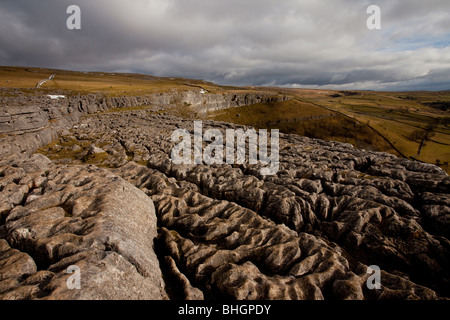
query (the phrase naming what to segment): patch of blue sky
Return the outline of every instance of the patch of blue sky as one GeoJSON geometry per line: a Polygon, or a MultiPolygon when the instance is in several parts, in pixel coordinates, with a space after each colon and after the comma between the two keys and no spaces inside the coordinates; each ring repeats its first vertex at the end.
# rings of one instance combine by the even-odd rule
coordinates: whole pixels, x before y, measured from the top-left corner
{"type": "Polygon", "coordinates": [[[377,51],[380,52],[398,52],[413,51],[426,48],[438,48],[442,49],[450,46],[450,34],[446,34],[446,35],[435,37],[424,36],[420,37],[409,37],[392,39],[395,37],[385,37],[389,40],[383,42],[382,46],[379,47],[377,51]]]}

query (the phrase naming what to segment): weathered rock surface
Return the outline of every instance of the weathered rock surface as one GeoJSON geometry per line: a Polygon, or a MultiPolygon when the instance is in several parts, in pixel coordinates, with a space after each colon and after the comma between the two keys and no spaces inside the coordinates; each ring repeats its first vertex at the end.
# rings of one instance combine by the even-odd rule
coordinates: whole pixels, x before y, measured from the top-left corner
{"type": "Polygon", "coordinates": [[[1,210],[0,249],[0,299],[161,299],[166,296],[158,260],[153,249],[153,239],[157,236],[155,208],[152,201],[144,193],[107,170],[91,166],[57,166],[43,162],[42,156],[37,156],[17,167],[5,166],[0,168],[2,191],[0,195],[1,210]],[[66,284],[70,275],[66,270],[71,266],[79,267],[81,278],[81,288],[71,290],[66,284]]]}
{"type": "MultiPolygon", "coordinates": [[[[175,129],[184,128],[193,133],[193,122],[147,110],[93,115],[85,118],[44,151],[53,162],[38,154],[28,159],[8,160],[0,169],[0,211],[1,217],[0,252],[0,298],[88,299],[93,298],[163,298],[166,291],[171,299],[438,299],[450,297],[450,177],[438,167],[398,158],[389,154],[358,150],[347,144],[311,139],[294,135],[280,135],[280,169],[275,176],[260,176],[260,165],[174,165],[169,158],[174,144],[170,138],[175,129]],[[65,269],[70,265],[78,265],[82,271],[82,291],[67,290],[65,269]],[[381,289],[370,290],[366,283],[370,275],[367,271],[372,264],[381,268],[381,289]]],[[[203,121],[204,129],[214,128],[223,131],[238,127],[231,124],[203,121]]]]}
{"type": "MultiPolygon", "coordinates": [[[[285,96],[268,94],[263,92],[235,93],[202,94],[198,91],[174,91],[164,93],[156,93],[140,96],[130,96],[108,97],[101,94],[75,95],[69,95],[59,99],[50,99],[48,95],[25,95],[19,91],[15,92],[7,91],[5,96],[0,96],[0,159],[16,154],[25,154],[29,155],[41,147],[46,145],[77,123],[83,115],[105,111],[112,108],[122,108],[140,106],[148,106],[158,110],[172,106],[184,108],[189,107],[189,112],[205,113],[209,111],[254,104],[262,102],[270,102],[289,99],[285,96]]],[[[64,94],[59,91],[55,94],[64,94]]]]}

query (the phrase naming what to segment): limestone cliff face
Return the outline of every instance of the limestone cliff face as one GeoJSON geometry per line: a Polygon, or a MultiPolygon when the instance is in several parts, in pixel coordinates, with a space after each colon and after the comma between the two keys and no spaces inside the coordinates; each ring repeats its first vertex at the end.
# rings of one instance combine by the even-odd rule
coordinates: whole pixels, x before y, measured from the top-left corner
{"type": "Polygon", "coordinates": [[[146,105],[151,105],[164,107],[171,106],[192,106],[196,112],[202,112],[242,106],[265,102],[272,102],[288,100],[289,98],[283,95],[275,95],[261,92],[214,93],[200,92],[200,90],[195,91],[176,91],[164,93],[156,93],[138,96],[127,96],[109,97],[99,94],[94,94],[71,96],[59,99],[51,99],[47,96],[25,96],[21,95],[13,97],[6,97],[0,98],[0,106],[8,106],[7,110],[0,110],[0,133],[13,133],[22,129],[21,127],[12,123],[8,123],[11,119],[8,118],[10,113],[12,117],[19,118],[21,110],[26,114],[35,113],[28,119],[32,119],[23,129],[33,129],[39,125],[33,123],[46,116],[41,113],[46,113],[50,120],[57,120],[63,117],[77,121],[77,115],[80,113],[93,113],[106,110],[112,108],[121,108],[146,105]],[[19,106],[23,108],[13,108],[19,106]]]}
{"type": "Polygon", "coordinates": [[[0,109],[0,132],[4,134],[9,134],[25,132],[30,132],[41,129],[49,125],[49,118],[43,109],[36,106],[11,106],[13,107],[4,108],[0,109]]]}
{"type": "Polygon", "coordinates": [[[285,96],[276,96],[265,93],[239,93],[215,94],[201,93],[197,90],[180,92],[160,93],[138,96],[107,97],[97,94],[70,96],[60,99],[51,99],[47,96],[27,96],[21,95],[13,97],[6,97],[0,98],[0,158],[19,153],[30,154],[39,148],[51,142],[62,132],[77,123],[82,115],[95,113],[114,108],[123,108],[146,105],[162,108],[173,106],[185,108],[198,113],[253,104],[263,102],[270,102],[286,100],[285,96]]]}
{"type": "Polygon", "coordinates": [[[196,111],[202,113],[217,110],[254,104],[264,102],[270,102],[281,101],[289,99],[285,96],[262,93],[200,93],[200,91],[185,91],[178,93],[179,92],[147,95],[136,97],[121,97],[105,99],[104,103],[110,107],[123,107],[141,105],[159,105],[163,106],[176,105],[187,105],[191,107],[196,111]]]}
{"type": "Polygon", "coordinates": [[[182,101],[193,106],[195,110],[204,113],[208,111],[212,111],[230,108],[231,107],[237,107],[255,104],[258,103],[283,101],[289,98],[282,96],[276,96],[264,93],[232,94],[204,94],[193,92],[189,92],[182,96],[182,101]]]}
{"type": "MultiPolygon", "coordinates": [[[[450,177],[438,167],[395,157],[389,154],[358,150],[347,144],[280,134],[280,169],[275,176],[260,176],[261,165],[176,165],[170,161],[170,153],[174,146],[170,134],[179,127],[193,132],[193,121],[143,110],[111,113],[96,113],[111,108],[155,103],[155,111],[176,104],[190,103],[192,108],[215,108],[263,101],[270,96],[224,96],[208,102],[208,94],[163,95],[107,98],[94,95],[54,101],[33,97],[15,100],[15,108],[3,108],[0,120],[2,130],[0,172],[0,299],[255,299],[441,299],[450,297],[450,177]],[[69,290],[67,268],[74,265],[81,269],[81,290],[69,290]],[[381,270],[381,288],[373,291],[366,285],[369,279],[368,266],[377,265],[381,270]],[[44,148],[46,156],[32,153],[34,149],[57,137],[56,143],[44,148]]],[[[217,129],[224,133],[229,129],[246,128],[227,123],[203,121],[204,129],[217,129]]]]}

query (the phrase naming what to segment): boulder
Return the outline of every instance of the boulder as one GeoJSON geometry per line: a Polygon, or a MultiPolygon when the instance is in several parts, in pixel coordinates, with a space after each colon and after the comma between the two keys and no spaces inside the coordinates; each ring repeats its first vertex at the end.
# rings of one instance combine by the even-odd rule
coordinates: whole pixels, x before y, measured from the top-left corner
{"type": "MultiPolygon", "coordinates": [[[[17,281],[0,294],[0,299],[9,299],[22,296],[33,299],[162,299],[166,296],[158,259],[153,249],[153,239],[157,236],[155,210],[152,200],[141,191],[119,177],[104,169],[100,169],[93,166],[50,166],[43,172],[34,172],[31,176],[21,170],[20,180],[10,183],[9,189],[19,191],[23,182],[30,181],[29,190],[23,193],[24,205],[15,205],[16,201],[11,204],[12,209],[3,211],[2,241],[2,251],[10,252],[8,245],[14,247],[13,252],[20,258],[15,258],[22,267],[16,271],[10,267],[11,253],[0,255],[0,272],[17,281]],[[72,289],[67,286],[67,281],[70,275],[67,271],[72,265],[80,269],[81,289],[72,289]],[[38,272],[47,271],[45,278],[34,275],[38,272]],[[29,283],[33,283],[34,289],[30,292],[29,283]],[[28,280],[32,276],[34,280],[28,280]]],[[[33,163],[33,159],[22,165],[27,168],[33,163]]],[[[35,156],[34,160],[38,160],[41,156],[35,156]]]]}

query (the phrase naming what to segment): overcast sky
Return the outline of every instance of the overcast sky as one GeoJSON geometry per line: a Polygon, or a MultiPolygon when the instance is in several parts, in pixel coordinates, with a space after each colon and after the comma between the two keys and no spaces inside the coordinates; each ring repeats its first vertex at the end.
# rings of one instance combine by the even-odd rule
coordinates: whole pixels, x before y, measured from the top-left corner
{"type": "Polygon", "coordinates": [[[212,0],[28,0],[0,0],[0,65],[30,66],[89,71],[136,72],[162,76],[178,76],[212,81],[219,84],[244,85],[261,85],[314,88],[389,90],[450,90],[450,0],[212,0]],[[381,30],[369,30],[365,24],[369,16],[367,9],[372,3],[381,7],[381,30]],[[68,30],[66,22],[70,15],[66,13],[68,5],[78,5],[81,10],[81,30],[68,30]]]}

